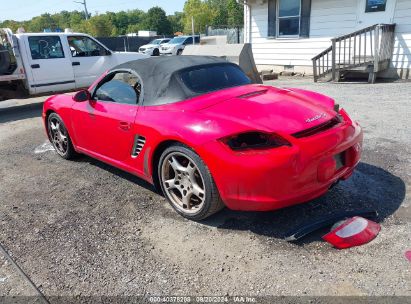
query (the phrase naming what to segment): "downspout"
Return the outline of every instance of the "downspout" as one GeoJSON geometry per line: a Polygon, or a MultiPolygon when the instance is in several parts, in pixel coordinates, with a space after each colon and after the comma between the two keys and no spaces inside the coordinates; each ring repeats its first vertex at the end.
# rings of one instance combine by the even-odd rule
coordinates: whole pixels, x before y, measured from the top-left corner
{"type": "Polygon", "coordinates": [[[251,23],[251,6],[249,3],[250,0],[237,0],[238,3],[244,5],[245,13],[245,17],[247,21],[245,25],[246,25],[245,30],[246,33],[245,38],[245,43],[251,43],[251,28],[252,30],[251,23]]]}

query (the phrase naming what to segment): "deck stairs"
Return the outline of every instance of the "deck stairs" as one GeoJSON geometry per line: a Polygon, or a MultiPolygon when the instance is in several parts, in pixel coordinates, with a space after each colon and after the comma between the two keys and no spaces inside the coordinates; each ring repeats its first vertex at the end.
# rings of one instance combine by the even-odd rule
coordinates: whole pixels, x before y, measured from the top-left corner
{"type": "Polygon", "coordinates": [[[394,41],[395,24],[375,24],[375,25],[338,37],[332,39],[332,45],[313,58],[312,57],[314,81],[338,81],[343,80],[348,73],[363,73],[368,74],[368,83],[374,83],[378,73],[388,68],[393,53],[394,41]]]}

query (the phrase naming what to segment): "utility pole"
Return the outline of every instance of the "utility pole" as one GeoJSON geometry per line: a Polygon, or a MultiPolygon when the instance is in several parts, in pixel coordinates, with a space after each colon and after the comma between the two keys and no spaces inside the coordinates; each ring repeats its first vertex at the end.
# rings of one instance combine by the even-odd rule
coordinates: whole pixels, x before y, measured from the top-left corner
{"type": "Polygon", "coordinates": [[[75,1],[72,2],[78,3],[84,5],[85,19],[88,20],[88,12],[87,7],[86,0],[81,1],[83,2],[75,1]]]}
{"type": "Polygon", "coordinates": [[[195,43],[195,36],[194,38],[195,34],[194,21],[194,16],[192,16],[192,21],[191,19],[192,23],[192,40],[194,46],[195,43]]]}

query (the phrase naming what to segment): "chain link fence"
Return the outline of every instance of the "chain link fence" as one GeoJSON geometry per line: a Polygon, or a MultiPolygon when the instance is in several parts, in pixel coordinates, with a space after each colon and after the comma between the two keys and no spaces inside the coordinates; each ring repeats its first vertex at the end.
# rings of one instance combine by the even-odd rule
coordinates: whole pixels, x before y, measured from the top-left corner
{"type": "Polygon", "coordinates": [[[158,36],[150,37],[128,36],[120,36],[118,37],[97,37],[96,39],[98,40],[106,46],[113,51],[126,52],[124,51],[131,52],[138,52],[140,46],[147,44],[153,40],[159,38],[172,38],[175,36],[158,36]]]}
{"type": "Polygon", "coordinates": [[[206,29],[206,36],[226,36],[227,38],[227,43],[230,44],[240,44],[244,43],[244,30],[243,26],[230,26],[220,25],[218,26],[207,26],[206,29]]]}

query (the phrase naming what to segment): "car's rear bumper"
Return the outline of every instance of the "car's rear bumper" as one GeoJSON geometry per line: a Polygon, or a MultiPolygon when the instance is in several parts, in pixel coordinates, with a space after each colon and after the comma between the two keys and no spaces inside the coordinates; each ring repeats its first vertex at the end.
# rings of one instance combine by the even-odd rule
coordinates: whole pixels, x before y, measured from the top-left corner
{"type": "Polygon", "coordinates": [[[262,211],[273,210],[308,201],[324,194],[335,183],[340,180],[349,178],[360,159],[362,146],[363,134],[359,124],[351,122],[347,115],[345,122],[338,126],[316,135],[298,139],[290,136],[286,138],[292,143],[292,147],[284,147],[267,150],[240,152],[234,152],[218,140],[203,147],[208,151],[202,156],[206,162],[214,179],[223,201],[229,209],[262,211]],[[334,156],[343,152],[344,165],[337,169],[334,156]]]}

